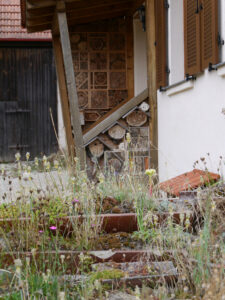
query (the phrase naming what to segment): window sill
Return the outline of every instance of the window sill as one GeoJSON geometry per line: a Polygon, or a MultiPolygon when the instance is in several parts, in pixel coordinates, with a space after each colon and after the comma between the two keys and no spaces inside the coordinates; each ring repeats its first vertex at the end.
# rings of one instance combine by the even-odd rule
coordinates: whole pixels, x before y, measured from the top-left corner
{"type": "Polygon", "coordinates": [[[194,85],[193,81],[189,81],[191,80],[184,82],[179,85],[169,89],[166,91],[166,95],[169,96],[170,96],[183,92],[193,88],[194,86],[194,85]]]}

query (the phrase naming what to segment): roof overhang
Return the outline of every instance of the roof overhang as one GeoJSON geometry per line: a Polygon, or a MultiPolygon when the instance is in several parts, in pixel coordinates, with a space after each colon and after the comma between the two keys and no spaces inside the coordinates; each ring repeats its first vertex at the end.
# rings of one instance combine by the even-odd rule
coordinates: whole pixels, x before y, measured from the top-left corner
{"type": "Polygon", "coordinates": [[[112,18],[116,17],[133,15],[133,14],[141,4],[142,4],[143,0],[66,0],[62,1],[52,0],[21,0],[22,14],[22,25],[26,27],[28,32],[35,32],[52,29],[56,8],[57,3],[64,2],[65,4],[65,10],[67,14],[68,25],[71,26],[77,24],[87,23],[92,22],[99,20],[112,18]]]}

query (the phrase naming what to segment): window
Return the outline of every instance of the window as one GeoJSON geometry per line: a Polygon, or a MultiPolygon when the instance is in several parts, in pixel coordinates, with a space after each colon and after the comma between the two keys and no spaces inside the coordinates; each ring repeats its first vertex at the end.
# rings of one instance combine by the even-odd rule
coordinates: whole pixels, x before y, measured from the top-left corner
{"type": "Polygon", "coordinates": [[[185,60],[185,73],[190,75],[195,74],[202,71],[209,66],[209,62],[214,64],[218,63],[218,0],[184,0],[184,38],[185,60]]]}

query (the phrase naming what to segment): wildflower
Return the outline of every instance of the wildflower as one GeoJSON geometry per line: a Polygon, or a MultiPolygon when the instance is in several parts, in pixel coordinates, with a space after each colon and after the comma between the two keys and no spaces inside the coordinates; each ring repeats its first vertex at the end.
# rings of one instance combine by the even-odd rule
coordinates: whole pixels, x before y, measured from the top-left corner
{"type": "Polygon", "coordinates": [[[14,262],[16,269],[16,274],[19,275],[20,275],[21,271],[22,263],[21,259],[15,259],[14,262]]]}
{"type": "Polygon", "coordinates": [[[26,257],[26,265],[29,266],[30,264],[30,257],[26,257]]]}
{"type": "Polygon", "coordinates": [[[185,291],[183,292],[187,292],[188,291],[188,287],[186,285],[183,290],[185,291]]]}
{"type": "Polygon", "coordinates": [[[37,157],[36,156],[34,160],[35,166],[38,166],[39,165],[39,161],[37,157]]]}
{"type": "Polygon", "coordinates": [[[131,142],[131,136],[129,132],[126,134],[126,140],[128,144],[131,142]]]}
{"type": "Polygon", "coordinates": [[[59,300],[65,300],[65,292],[59,292],[59,300]]]}
{"type": "Polygon", "coordinates": [[[32,256],[35,257],[37,249],[36,248],[32,248],[34,249],[31,249],[32,256]]]}
{"type": "Polygon", "coordinates": [[[94,285],[96,290],[99,290],[101,288],[101,284],[99,280],[95,280],[94,285]]]}
{"type": "Polygon", "coordinates": [[[43,165],[46,166],[47,162],[47,158],[44,154],[43,159],[43,165]]]}
{"type": "Polygon", "coordinates": [[[3,176],[5,172],[5,169],[4,164],[1,168],[1,172],[3,176]]]}
{"type": "Polygon", "coordinates": [[[22,263],[21,259],[15,259],[14,262],[15,266],[18,267],[22,267],[22,263]]]}
{"type": "Polygon", "coordinates": [[[28,161],[30,157],[30,153],[28,151],[26,154],[26,160],[28,161]]]}
{"type": "Polygon", "coordinates": [[[190,225],[190,221],[188,217],[187,217],[185,221],[185,225],[186,229],[188,229],[190,225]]]}
{"type": "Polygon", "coordinates": [[[74,205],[77,203],[79,203],[79,200],[75,198],[74,198],[72,202],[73,206],[74,205]]]}
{"type": "Polygon", "coordinates": [[[49,171],[51,166],[50,163],[51,162],[46,162],[46,165],[45,166],[47,171],[49,171]]]}
{"type": "Polygon", "coordinates": [[[30,174],[28,172],[24,172],[23,175],[23,180],[26,181],[30,179],[30,174]]]}
{"type": "Polygon", "coordinates": [[[156,215],[153,216],[154,224],[157,225],[158,220],[158,216],[156,215]]]}
{"type": "Polygon", "coordinates": [[[184,214],[182,212],[180,215],[180,220],[181,226],[183,224],[184,218],[184,214]]]}
{"type": "Polygon", "coordinates": [[[63,265],[65,259],[65,255],[61,255],[60,258],[63,265]]]}
{"type": "Polygon", "coordinates": [[[213,212],[214,210],[215,212],[216,206],[215,201],[212,201],[211,207],[213,212]]]}
{"type": "Polygon", "coordinates": [[[58,169],[59,165],[59,162],[56,160],[54,160],[54,165],[55,169],[58,169]]]}
{"type": "Polygon", "coordinates": [[[16,161],[19,161],[21,157],[20,153],[16,153],[15,155],[16,161]]]}
{"type": "Polygon", "coordinates": [[[149,176],[150,178],[156,174],[156,170],[154,169],[147,169],[145,172],[145,174],[149,176]]]}
{"type": "Polygon", "coordinates": [[[94,228],[95,226],[95,224],[91,224],[91,227],[94,228]]]}
{"type": "Polygon", "coordinates": [[[43,233],[44,231],[43,230],[39,230],[39,233],[43,233]]]}
{"type": "Polygon", "coordinates": [[[48,276],[44,273],[42,273],[42,276],[45,283],[47,283],[48,279],[48,276]]]}
{"type": "Polygon", "coordinates": [[[98,178],[100,183],[104,183],[104,179],[105,179],[103,174],[102,173],[98,176],[100,177],[98,178]]]}
{"type": "Polygon", "coordinates": [[[55,226],[50,226],[49,229],[53,231],[57,229],[57,227],[55,226]]]}
{"type": "Polygon", "coordinates": [[[135,291],[135,295],[137,300],[139,300],[141,295],[140,289],[136,284],[135,291]]]}
{"type": "Polygon", "coordinates": [[[74,184],[75,184],[76,178],[74,177],[71,178],[71,183],[74,184]]]}

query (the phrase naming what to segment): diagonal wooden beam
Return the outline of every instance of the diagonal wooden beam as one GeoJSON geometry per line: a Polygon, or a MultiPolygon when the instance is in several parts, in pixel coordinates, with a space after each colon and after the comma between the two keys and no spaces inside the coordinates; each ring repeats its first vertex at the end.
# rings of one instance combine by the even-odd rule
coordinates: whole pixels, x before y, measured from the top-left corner
{"type": "Polygon", "coordinates": [[[63,121],[65,129],[66,135],[67,146],[69,154],[73,157],[75,153],[75,146],[73,138],[72,131],[70,113],[69,103],[68,98],[66,82],[64,66],[63,59],[62,49],[60,40],[59,36],[52,36],[54,55],[56,66],[57,77],[59,86],[60,96],[61,105],[62,109],[63,121]]]}
{"type": "Polygon", "coordinates": [[[148,89],[145,89],[145,90],[133,98],[120,103],[119,105],[114,108],[94,124],[85,132],[84,133],[84,144],[86,144],[93,139],[107,128],[109,127],[122,117],[124,115],[136,106],[148,98],[148,89]]]}
{"type": "Polygon", "coordinates": [[[68,28],[66,12],[61,10],[61,7],[59,12],[57,10],[57,15],[59,27],[60,37],[62,49],[63,57],[65,72],[69,102],[70,105],[71,123],[73,127],[73,131],[76,151],[76,154],[80,161],[81,170],[85,168],[85,150],[83,146],[83,138],[81,124],[80,119],[80,115],[78,101],[78,97],[76,87],[75,77],[72,57],[72,53],[70,43],[69,31],[68,28]]]}

